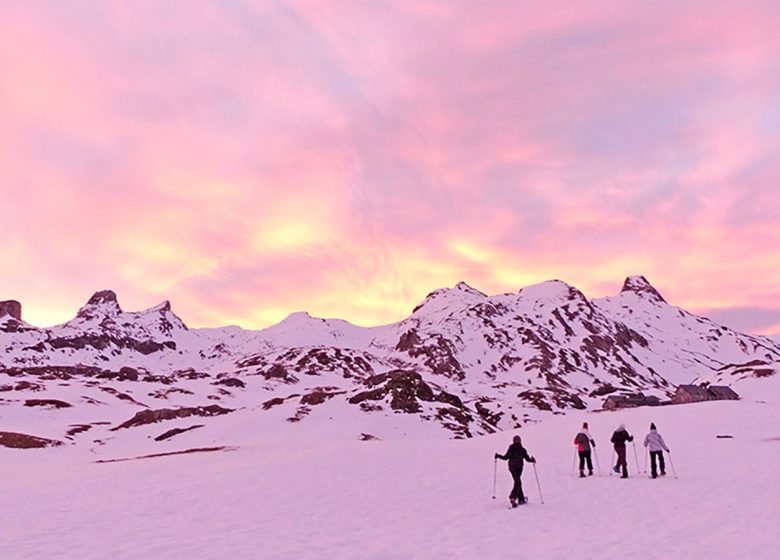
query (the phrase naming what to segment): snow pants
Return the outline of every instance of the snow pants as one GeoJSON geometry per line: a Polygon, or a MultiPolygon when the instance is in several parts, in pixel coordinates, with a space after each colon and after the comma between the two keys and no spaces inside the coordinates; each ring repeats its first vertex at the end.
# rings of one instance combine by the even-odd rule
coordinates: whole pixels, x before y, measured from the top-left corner
{"type": "Polygon", "coordinates": [[[658,462],[660,467],[660,471],[661,475],[665,475],[665,463],[663,453],[662,451],[650,451],[651,465],[651,474],[653,478],[657,478],[657,467],[656,463],[658,462]]]}
{"type": "Polygon", "coordinates": [[[578,452],[579,458],[579,470],[580,474],[583,474],[585,465],[587,463],[589,474],[593,475],[593,467],[591,457],[591,450],[584,450],[578,452]]]}
{"type": "Polygon", "coordinates": [[[523,468],[521,465],[519,468],[510,468],[510,472],[514,482],[514,485],[509,497],[510,500],[515,499],[521,502],[525,500],[525,497],[523,492],[521,476],[522,476],[523,468]]]}
{"type": "Polygon", "coordinates": [[[622,477],[628,477],[626,454],[626,447],[624,446],[622,447],[616,447],[615,450],[617,454],[617,461],[616,468],[622,468],[622,477]]]}

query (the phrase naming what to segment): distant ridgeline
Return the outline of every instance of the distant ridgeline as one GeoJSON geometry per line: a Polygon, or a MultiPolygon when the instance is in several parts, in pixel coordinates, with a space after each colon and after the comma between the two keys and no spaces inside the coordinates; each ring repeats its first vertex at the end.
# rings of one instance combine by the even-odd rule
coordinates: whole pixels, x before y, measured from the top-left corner
{"type": "Polygon", "coordinates": [[[627,278],[619,295],[589,300],[576,288],[556,279],[511,293],[488,296],[464,283],[432,292],[401,322],[366,329],[338,319],[320,319],[298,311],[267,330],[252,331],[239,328],[189,329],[166,302],[141,312],[124,312],[110,289],[96,293],[68,323],[40,329],[24,321],[18,301],[0,301],[0,403],[3,414],[25,425],[46,425],[49,438],[102,446],[135,430],[149,430],[150,445],[190,437],[237,415],[270,434],[283,430],[327,430],[333,434],[361,439],[431,436],[468,437],[512,428],[572,409],[617,408],[739,398],[728,386],[745,378],[769,377],[780,369],[780,344],[768,338],[743,334],[670,305],[643,276],[627,278]],[[119,428],[142,411],[149,423],[119,428]],[[221,414],[205,414],[217,404],[221,414]],[[186,418],[200,416],[196,425],[186,418]]]}

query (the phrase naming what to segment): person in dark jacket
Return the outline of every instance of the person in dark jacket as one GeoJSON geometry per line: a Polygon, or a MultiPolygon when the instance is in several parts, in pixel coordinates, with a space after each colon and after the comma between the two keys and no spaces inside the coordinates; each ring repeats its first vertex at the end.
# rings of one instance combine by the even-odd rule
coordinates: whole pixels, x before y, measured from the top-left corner
{"type": "Polygon", "coordinates": [[[529,455],[527,451],[522,445],[521,437],[517,435],[513,437],[513,442],[509,447],[504,455],[496,453],[494,458],[508,461],[508,467],[514,482],[514,485],[509,497],[512,507],[516,507],[528,502],[523,492],[521,476],[523,469],[524,461],[535,463],[535,458],[529,455]]]}
{"type": "Polygon", "coordinates": [[[589,472],[589,476],[593,476],[593,468],[591,456],[591,446],[595,447],[595,443],[590,434],[588,428],[588,423],[584,422],[581,430],[576,436],[573,443],[577,446],[579,458],[579,468],[580,478],[585,478],[584,470],[586,462],[589,472]]]}
{"type": "Polygon", "coordinates": [[[626,442],[630,442],[633,441],[633,437],[627,431],[623,423],[617,429],[613,434],[611,441],[617,454],[617,463],[613,470],[617,473],[619,473],[622,467],[622,478],[628,478],[626,454],[626,442]]]}

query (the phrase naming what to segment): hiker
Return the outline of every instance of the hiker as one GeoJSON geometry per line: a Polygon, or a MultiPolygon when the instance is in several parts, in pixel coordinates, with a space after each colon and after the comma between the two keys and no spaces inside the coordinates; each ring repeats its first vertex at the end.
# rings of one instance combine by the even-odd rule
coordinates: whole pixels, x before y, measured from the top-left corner
{"type": "Polygon", "coordinates": [[[624,424],[621,424],[613,434],[611,441],[617,454],[617,463],[613,470],[615,473],[619,473],[622,466],[622,474],[621,478],[628,478],[626,454],[626,442],[633,442],[633,437],[627,431],[624,424]]]}
{"type": "Polygon", "coordinates": [[[535,463],[536,461],[534,457],[529,456],[527,451],[522,445],[521,436],[515,435],[511,444],[504,455],[496,453],[494,458],[508,461],[508,467],[514,482],[514,485],[509,497],[512,508],[527,502],[527,499],[523,493],[521,477],[523,469],[524,461],[535,463]]]}
{"type": "Polygon", "coordinates": [[[588,423],[584,422],[580,431],[576,436],[573,443],[577,446],[579,461],[579,473],[580,478],[585,478],[584,469],[586,462],[588,469],[588,476],[593,476],[593,468],[591,456],[591,446],[595,447],[595,442],[591,436],[588,429],[588,423]]]}
{"type": "Polygon", "coordinates": [[[658,474],[656,462],[658,462],[660,467],[660,475],[665,477],[665,464],[663,451],[670,452],[662,437],[657,431],[655,424],[651,422],[650,431],[646,436],[644,440],[644,446],[649,449],[651,461],[651,475],[653,479],[657,478],[658,474]]]}

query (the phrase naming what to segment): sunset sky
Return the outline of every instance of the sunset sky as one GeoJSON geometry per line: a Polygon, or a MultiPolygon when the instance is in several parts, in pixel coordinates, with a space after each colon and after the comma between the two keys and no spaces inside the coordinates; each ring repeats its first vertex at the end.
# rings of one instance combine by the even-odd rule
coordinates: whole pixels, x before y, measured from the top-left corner
{"type": "Polygon", "coordinates": [[[113,288],[125,309],[138,310],[171,299],[175,310],[190,326],[264,327],[297,310],[371,326],[401,319],[430,291],[462,280],[487,293],[506,292],[556,277],[574,285],[591,298],[618,292],[626,275],[643,274],[673,303],[751,333],[780,334],[780,3],[776,1],[675,1],[635,2],[380,1],[12,1],[0,3],[0,298],[21,300],[26,321],[43,326],[68,320],[95,290],[113,288]]]}

